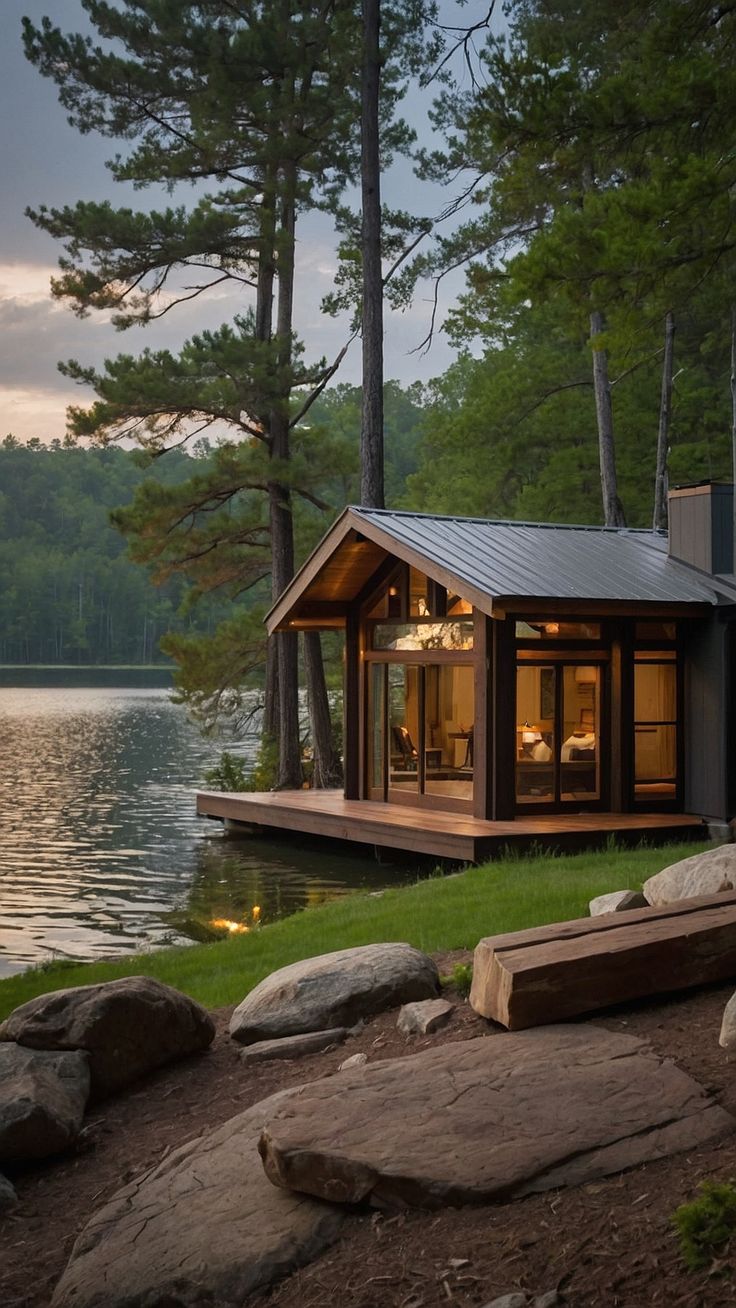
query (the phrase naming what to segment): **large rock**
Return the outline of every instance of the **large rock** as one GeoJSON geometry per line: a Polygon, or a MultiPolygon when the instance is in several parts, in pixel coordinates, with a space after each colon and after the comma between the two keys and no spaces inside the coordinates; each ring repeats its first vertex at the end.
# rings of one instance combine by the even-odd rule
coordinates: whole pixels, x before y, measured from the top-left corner
{"type": "Polygon", "coordinates": [[[736,888],[736,844],[727,844],[689,857],[665,868],[644,883],[643,892],[649,904],[656,906],[663,906],[685,899],[713,895],[736,888]]]}
{"type": "Polygon", "coordinates": [[[0,1174],[0,1213],[15,1207],[18,1201],[18,1197],[14,1188],[11,1183],[4,1175],[0,1174]]]}
{"type": "Polygon", "coordinates": [[[348,1034],[347,1028],[341,1027],[323,1031],[309,1032],[279,1039],[260,1041],[241,1050],[239,1056],[242,1062],[250,1064],[263,1061],[278,1060],[290,1060],[338,1046],[344,1042],[348,1034]]]}
{"type": "Polygon", "coordinates": [[[276,1184],[340,1202],[355,1203],[367,1200],[380,1207],[476,1204],[588,1181],[681,1150],[693,1148],[732,1131],[736,1123],[726,1111],[713,1104],[701,1086],[638,1039],[591,1026],[559,1026],[435,1047],[409,1058],[383,1061],[302,1087],[299,1095],[279,1105],[269,1118],[259,1146],[267,1174],[276,1184]]]}
{"type": "Polygon", "coordinates": [[[407,1002],[433,997],[439,992],[439,976],[435,963],[426,955],[404,943],[382,943],[342,950],[298,962],[274,972],[257,985],[236,1009],[230,1022],[230,1034],[244,1044],[338,1026],[351,1026],[361,1018],[407,1002]]]}
{"type": "Polygon", "coordinates": [[[63,1151],[73,1143],[81,1127],[90,1087],[90,1078],[87,1055],[81,1052],[61,1053],[29,1050],[15,1043],[0,1044],[0,1162],[13,1162],[39,1159],[63,1151]]]}
{"type": "Polygon", "coordinates": [[[150,1071],[178,1058],[207,1049],[214,1037],[215,1027],[207,1011],[182,993],[152,978],[136,976],[100,984],[60,990],[32,999],[15,1010],[0,1027],[0,1040],[11,1041],[36,1049],[83,1050],[89,1052],[93,1094],[99,1096],[112,1093],[150,1071]]]}
{"type": "Polygon", "coordinates": [[[175,1150],[156,1167],[121,1190],[96,1213],[77,1239],[68,1265],[53,1295],[53,1308],[152,1308],[164,1305],[179,1308],[204,1305],[220,1308],[240,1308],[247,1294],[278,1279],[312,1259],[336,1238],[343,1220],[342,1211],[327,1204],[275,1189],[264,1175],[256,1147],[264,1121],[290,1091],[284,1091],[252,1107],[214,1131],[175,1150]]]}
{"type": "Polygon", "coordinates": [[[736,992],[728,1002],[724,1011],[719,1038],[719,1045],[724,1048],[732,1048],[736,1042],[736,992]]]}
{"type": "Polygon", "coordinates": [[[598,896],[591,900],[589,904],[589,912],[591,916],[599,916],[614,912],[622,912],[648,907],[650,903],[641,892],[635,892],[627,889],[608,893],[598,896]]]}

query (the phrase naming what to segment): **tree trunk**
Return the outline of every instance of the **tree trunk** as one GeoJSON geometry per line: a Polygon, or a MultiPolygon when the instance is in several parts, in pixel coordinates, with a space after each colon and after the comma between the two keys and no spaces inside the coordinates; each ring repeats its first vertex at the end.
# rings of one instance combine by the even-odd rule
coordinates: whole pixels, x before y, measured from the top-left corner
{"type": "MultiPolygon", "coordinates": [[[[295,223],[296,167],[288,161],[281,169],[283,190],[276,236],[278,294],[276,327],[279,385],[270,414],[269,428],[271,457],[282,468],[288,463],[290,451],[289,399],[291,390],[291,372],[295,223]]],[[[298,711],[298,640],[296,632],[284,631],[275,633],[279,704],[278,740],[279,754],[278,789],[300,788],[302,782],[298,711]]],[[[272,595],[276,600],[294,576],[293,520],[290,487],[277,478],[268,484],[272,554],[272,595]]]]}
{"type": "Polygon", "coordinates": [[[342,783],[342,775],[340,761],[334,747],[329,700],[326,687],[320,635],[318,631],[304,631],[304,655],[310,728],[314,754],[313,788],[330,788],[342,783]]]}
{"type": "Polygon", "coordinates": [[[383,286],[381,252],[381,217],[379,129],[380,54],[379,50],[380,0],[362,0],[363,41],[362,70],[361,157],[362,210],[361,240],[363,285],[362,306],[362,405],[360,450],[361,466],[361,505],[384,508],[383,391],[383,286]]]}
{"type": "Polygon", "coordinates": [[[624,510],[618,495],[615,455],[613,417],[610,383],[608,372],[608,355],[606,349],[595,349],[595,337],[603,333],[605,326],[603,316],[599,311],[592,311],[590,315],[591,342],[593,346],[593,380],[597,417],[601,486],[605,526],[626,526],[624,510]]]}
{"type": "Polygon", "coordinates": [[[731,365],[730,380],[732,411],[731,435],[732,455],[733,509],[733,541],[732,564],[734,572],[736,572],[736,303],[731,308],[731,365]]]}
{"type": "Polygon", "coordinates": [[[672,312],[668,310],[665,320],[665,336],[660,409],[657,443],[653,524],[654,529],[666,530],[668,523],[667,498],[668,481],[667,472],[667,462],[671,417],[675,324],[672,312]]]}
{"type": "MultiPolygon", "coordinates": [[[[260,225],[261,247],[258,265],[255,318],[255,336],[260,341],[267,342],[271,340],[273,317],[273,292],[275,272],[275,193],[273,169],[264,178],[260,225]]],[[[278,650],[276,638],[272,636],[267,638],[264,704],[262,727],[262,738],[271,741],[278,741],[280,719],[278,669],[278,650]]]]}

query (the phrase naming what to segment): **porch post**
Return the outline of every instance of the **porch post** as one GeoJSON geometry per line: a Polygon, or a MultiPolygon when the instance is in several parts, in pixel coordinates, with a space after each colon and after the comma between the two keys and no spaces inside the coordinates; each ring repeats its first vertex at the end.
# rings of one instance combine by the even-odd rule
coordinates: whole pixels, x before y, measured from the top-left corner
{"type": "Polygon", "coordinates": [[[493,621],[482,611],[474,608],[474,729],[473,752],[474,782],[473,816],[487,821],[493,812],[493,694],[492,690],[493,658],[493,621]]]}
{"type": "Polygon", "coordinates": [[[358,608],[354,606],[349,609],[346,618],[345,641],[344,696],[344,737],[343,746],[345,799],[361,799],[360,730],[360,622],[358,608]]]}
{"type": "Polygon", "coordinates": [[[515,624],[513,619],[507,618],[492,621],[493,643],[492,676],[493,722],[493,803],[491,816],[493,820],[509,820],[515,816],[515,759],[516,659],[515,624]]]}

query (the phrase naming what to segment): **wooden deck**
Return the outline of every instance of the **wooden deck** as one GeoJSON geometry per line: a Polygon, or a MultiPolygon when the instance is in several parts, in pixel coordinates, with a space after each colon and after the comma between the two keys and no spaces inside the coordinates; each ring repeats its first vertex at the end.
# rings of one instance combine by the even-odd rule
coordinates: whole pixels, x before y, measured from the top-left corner
{"type": "Polygon", "coordinates": [[[454,861],[475,862],[490,858],[508,846],[526,848],[541,844],[551,849],[570,850],[601,846],[612,835],[623,843],[637,843],[646,837],[658,840],[708,838],[702,819],[693,815],[643,813],[639,814],[593,813],[519,817],[513,821],[487,822],[465,814],[364,801],[346,800],[341,791],[301,791],[229,793],[204,791],[197,794],[197,813],[204,817],[223,820],[266,831],[299,833],[374,846],[375,850],[400,850],[454,861]]]}

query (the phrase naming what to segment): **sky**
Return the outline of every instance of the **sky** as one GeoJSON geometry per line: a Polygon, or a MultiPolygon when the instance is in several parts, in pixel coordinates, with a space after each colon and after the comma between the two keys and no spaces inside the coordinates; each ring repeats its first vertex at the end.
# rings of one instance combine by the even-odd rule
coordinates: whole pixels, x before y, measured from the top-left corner
{"type": "MultiPolygon", "coordinates": [[[[0,439],[11,431],[19,440],[64,438],[66,405],[91,403],[93,391],[69,381],[58,372],[57,361],[71,358],[97,366],[116,353],[137,353],[146,347],[178,349],[194,332],[228,321],[244,304],[234,293],[211,294],[179,308],[158,323],[117,332],[101,314],[79,320],[67,306],[52,299],[48,286],[61,252],[59,244],[34,226],[25,215],[26,205],[57,207],[82,199],[107,200],[145,209],[156,197],[113,182],[104,164],[117,150],[117,143],[94,134],[82,135],[68,124],[54,85],[25,60],[20,35],[23,15],[38,23],[47,14],[65,31],[85,31],[85,15],[78,0],[0,0],[0,96],[3,126],[0,141],[0,401],[0,439]]],[[[335,241],[327,217],[304,215],[298,229],[296,329],[306,344],[306,358],[335,357],[349,336],[348,320],[330,319],[320,312],[320,298],[332,289],[336,266],[335,241]]],[[[416,380],[427,381],[445,371],[455,355],[441,331],[427,353],[416,352],[428,329],[432,288],[421,286],[412,306],[402,313],[385,311],[385,376],[406,385],[416,380]]],[[[439,188],[422,188],[406,163],[393,169],[384,186],[385,201],[431,215],[445,206],[449,193],[439,188]]],[[[335,381],[360,383],[360,344],[354,341],[335,381]]],[[[427,100],[414,95],[406,104],[405,113],[421,132],[427,132],[427,100]]],[[[461,23],[472,23],[486,12],[486,0],[469,0],[459,12],[461,23]]],[[[444,284],[441,308],[444,313],[462,289],[461,274],[444,284]]],[[[443,19],[458,12],[455,0],[443,0],[443,19]]]]}

